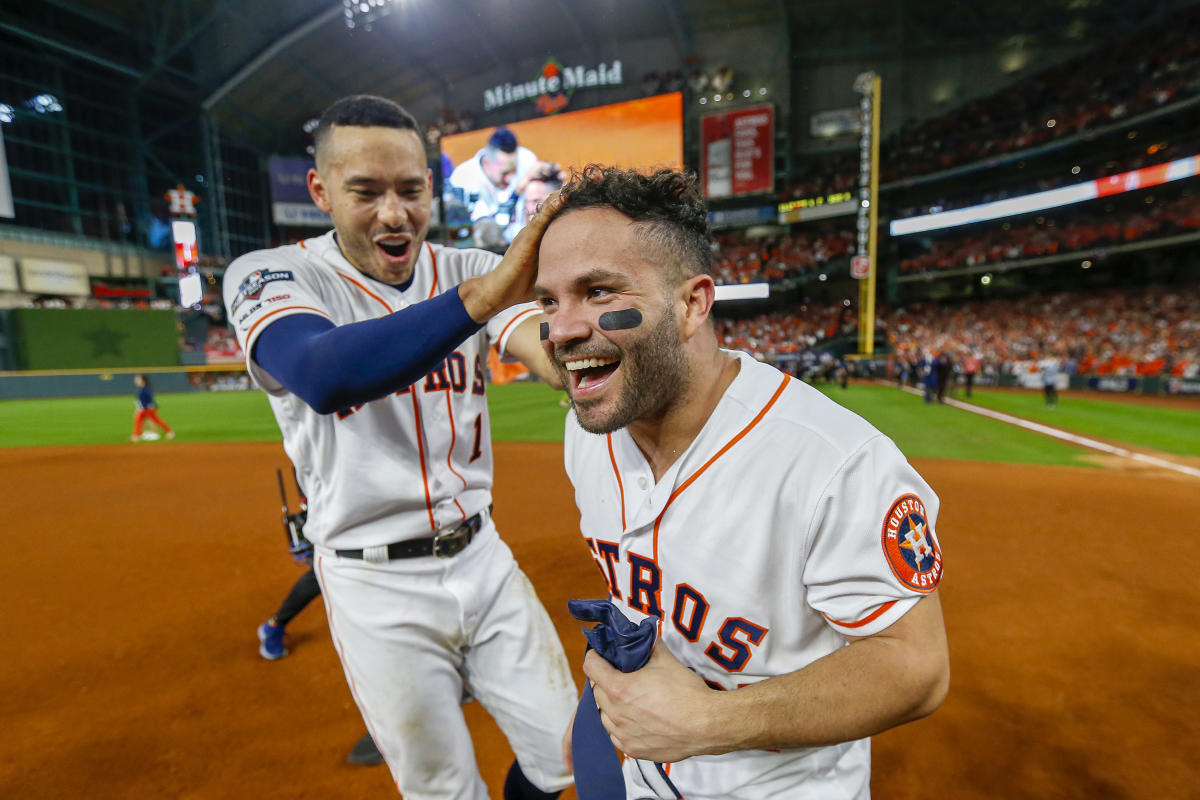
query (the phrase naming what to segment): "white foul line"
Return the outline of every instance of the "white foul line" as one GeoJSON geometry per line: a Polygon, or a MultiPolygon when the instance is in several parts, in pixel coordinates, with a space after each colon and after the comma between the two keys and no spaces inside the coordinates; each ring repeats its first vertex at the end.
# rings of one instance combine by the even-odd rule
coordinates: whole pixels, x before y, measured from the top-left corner
{"type": "MultiPolygon", "coordinates": [[[[1200,479],[1200,469],[1195,468],[1122,448],[1057,429],[1046,425],[950,398],[946,398],[945,404],[973,413],[988,417],[1055,438],[1089,448],[1164,468],[1171,469],[1200,479]]],[[[905,391],[918,396],[923,396],[923,391],[909,387],[903,387],[905,391]]],[[[893,385],[888,382],[880,382],[885,385],[893,385]]]]}

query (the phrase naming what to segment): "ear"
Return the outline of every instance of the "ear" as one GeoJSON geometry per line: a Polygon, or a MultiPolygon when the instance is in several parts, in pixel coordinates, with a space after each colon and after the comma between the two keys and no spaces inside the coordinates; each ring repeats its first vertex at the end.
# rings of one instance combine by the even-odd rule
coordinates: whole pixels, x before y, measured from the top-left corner
{"type": "Polygon", "coordinates": [[[685,340],[689,339],[708,322],[715,299],[715,287],[712,277],[706,274],[701,274],[684,281],[679,288],[678,298],[683,307],[683,313],[681,317],[682,335],[685,340]]]}
{"type": "Polygon", "coordinates": [[[320,175],[315,168],[310,168],[307,174],[307,186],[311,197],[315,205],[321,210],[327,213],[331,213],[332,207],[329,197],[328,190],[323,181],[320,175]]]}

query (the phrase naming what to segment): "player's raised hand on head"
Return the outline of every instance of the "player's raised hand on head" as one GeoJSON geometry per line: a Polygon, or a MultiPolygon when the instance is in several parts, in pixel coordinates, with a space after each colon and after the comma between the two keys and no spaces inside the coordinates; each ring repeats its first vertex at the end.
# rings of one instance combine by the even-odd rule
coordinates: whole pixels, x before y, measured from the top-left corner
{"type": "Polygon", "coordinates": [[[542,236],[549,223],[559,211],[563,202],[562,192],[555,192],[543,202],[538,212],[516,236],[499,265],[487,275],[465,281],[459,288],[460,296],[469,315],[477,322],[484,322],[507,307],[532,299],[532,288],[536,280],[538,253],[542,236]]]}
{"type": "Polygon", "coordinates": [[[603,724],[617,749],[633,757],[668,763],[705,753],[725,752],[715,735],[719,730],[719,716],[713,712],[720,694],[709,688],[698,675],[684,666],[660,641],[643,669],[628,674],[617,670],[594,651],[589,651],[584,660],[584,672],[591,681],[603,724]]]}

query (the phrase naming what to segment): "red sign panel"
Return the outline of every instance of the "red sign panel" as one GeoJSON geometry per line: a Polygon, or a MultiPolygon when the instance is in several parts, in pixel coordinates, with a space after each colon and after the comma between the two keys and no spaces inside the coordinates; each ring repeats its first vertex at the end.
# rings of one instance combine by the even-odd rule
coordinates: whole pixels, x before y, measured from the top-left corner
{"type": "Polygon", "coordinates": [[[702,178],[706,197],[713,198],[774,192],[774,159],[773,146],[774,110],[772,105],[760,105],[726,112],[706,115],[701,119],[701,160],[702,178]]]}
{"type": "Polygon", "coordinates": [[[850,276],[854,279],[861,279],[868,278],[870,274],[870,258],[866,255],[856,255],[851,260],[851,265],[850,276]]]}

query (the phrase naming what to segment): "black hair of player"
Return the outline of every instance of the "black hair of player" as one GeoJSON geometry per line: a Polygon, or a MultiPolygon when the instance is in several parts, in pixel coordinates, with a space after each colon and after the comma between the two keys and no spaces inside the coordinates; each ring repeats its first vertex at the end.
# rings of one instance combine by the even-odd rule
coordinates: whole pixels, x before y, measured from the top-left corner
{"type": "Polygon", "coordinates": [[[572,175],[561,191],[564,198],[559,217],[574,209],[605,207],[614,209],[638,224],[648,242],[658,246],[675,257],[676,267],[673,274],[663,275],[672,284],[711,271],[714,261],[714,242],[698,180],[693,173],[664,169],[647,174],[634,170],[591,164],[572,175]]]}
{"type": "Polygon", "coordinates": [[[324,144],[334,126],[367,127],[385,127],[403,130],[412,130],[420,139],[422,135],[418,122],[410,113],[397,103],[382,97],[371,95],[352,95],[337,100],[322,113],[313,134],[316,157],[318,161],[324,144]]]}
{"type": "Polygon", "coordinates": [[[561,188],[563,183],[559,176],[561,170],[558,164],[549,164],[542,167],[528,178],[530,182],[544,182],[551,193],[561,188]]]}
{"type": "Polygon", "coordinates": [[[488,141],[487,148],[509,154],[516,152],[517,148],[517,140],[515,135],[511,130],[502,126],[495,129],[488,141]]]}

